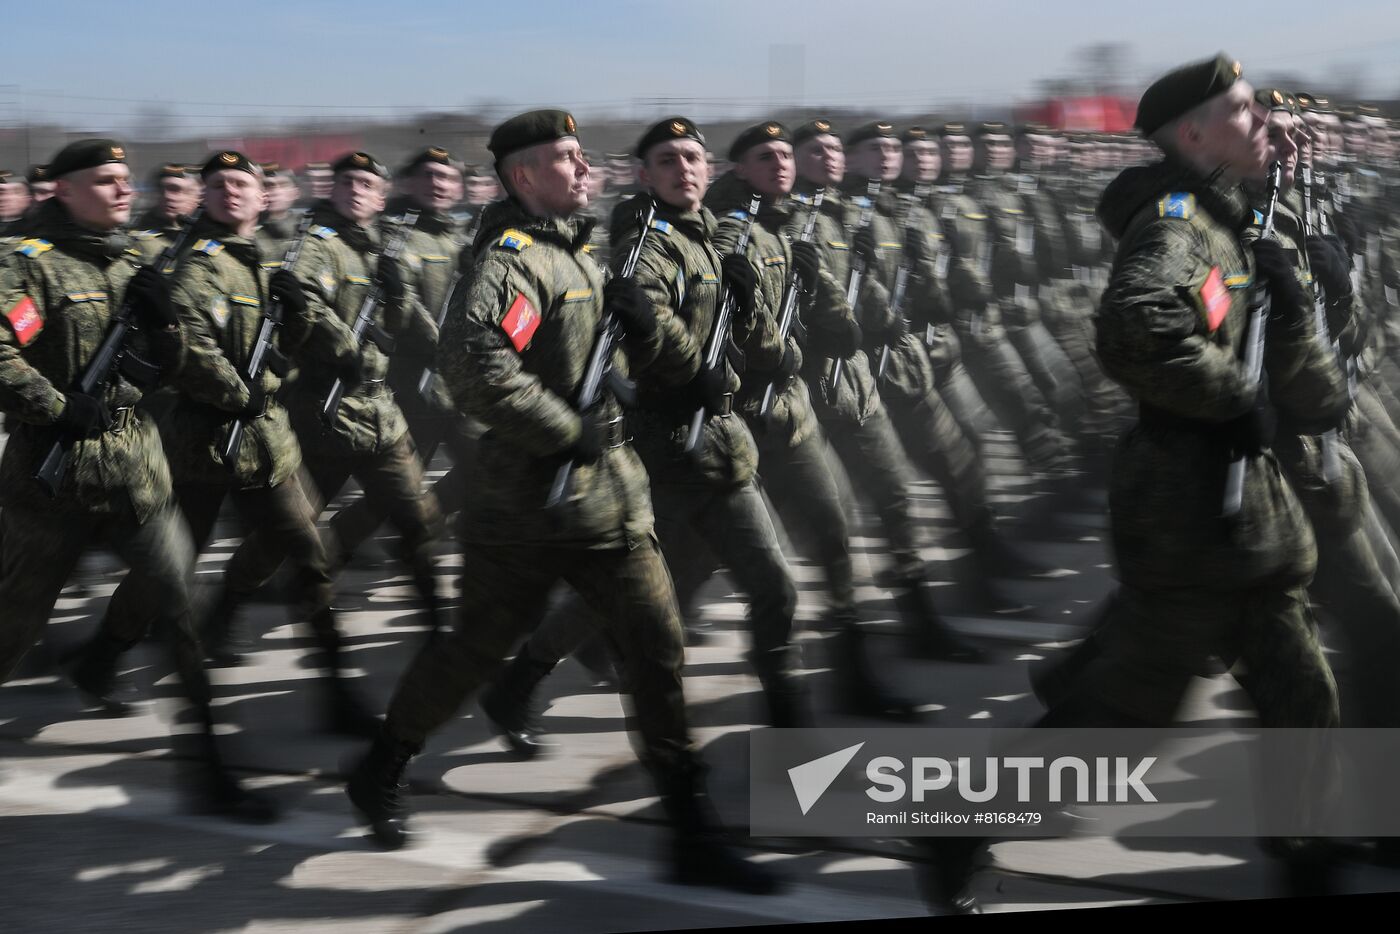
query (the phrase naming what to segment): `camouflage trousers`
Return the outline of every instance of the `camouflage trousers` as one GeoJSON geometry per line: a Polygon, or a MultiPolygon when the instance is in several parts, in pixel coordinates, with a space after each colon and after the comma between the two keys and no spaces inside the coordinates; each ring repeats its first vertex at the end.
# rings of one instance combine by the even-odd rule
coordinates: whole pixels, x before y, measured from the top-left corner
{"type": "Polygon", "coordinates": [[[207,715],[211,689],[202,662],[202,653],[191,623],[189,591],[195,554],[186,525],[173,504],[167,504],[140,523],[130,511],[113,514],[59,514],[49,511],[10,506],[0,512],[0,539],[5,542],[0,582],[0,674],[0,684],[6,680],[39,637],[64,586],[84,552],[95,544],[105,544],[128,564],[130,571],[124,583],[151,613],[158,631],[164,638],[187,698],[207,715]]]}
{"type": "MultiPolygon", "coordinates": [[[[405,413],[411,439],[420,456],[423,468],[428,468],[439,447],[446,443],[454,464],[447,473],[432,484],[431,491],[442,517],[451,516],[461,509],[467,497],[466,466],[474,454],[477,435],[469,429],[467,421],[459,416],[448,417],[432,412],[414,411],[405,413]]],[[[336,561],[343,563],[367,539],[375,533],[389,516],[383,502],[376,503],[363,493],[337,512],[329,523],[340,551],[336,561]]]]}
{"type": "Polygon", "coordinates": [[[674,774],[691,754],[682,687],[683,647],[680,617],[670,574],[654,539],[631,549],[595,549],[548,546],[464,543],[460,601],[453,630],[420,650],[400,679],[387,713],[385,732],[398,740],[418,744],[454,716],[480,685],[493,680],[515,643],[539,623],[554,584],[560,580],[572,587],[599,622],[619,664],[623,690],[630,698],[628,725],[640,734],[645,751],[644,760],[656,775],[674,774]]]}
{"type": "Polygon", "coordinates": [[[825,572],[832,615],[849,618],[855,615],[855,591],[846,508],[841,485],[829,459],[833,456],[823,431],[814,430],[796,446],[789,446],[786,439],[755,425],[754,433],[759,451],[759,474],[762,485],[785,528],[800,543],[810,549],[825,572]]]}
{"type": "MultiPolygon", "coordinates": [[[[752,644],[750,657],[755,669],[765,678],[784,678],[800,665],[790,638],[797,602],[796,590],[782,552],[775,529],[757,485],[751,481],[733,489],[719,489],[704,484],[654,483],[652,495],[659,544],[673,578],[681,612],[690,611],[696,591],[711,577],[718,565],[727,569],[748,601],[752,644]]],[[[553,663],[571,654],[604,624],[575,593],[534,631],[524,650],[536,661],[553,663]]]]}
{"type": "MultiPolygon", "coordinates": [[[[435,546],[441,535],[444,522],[432,493],[423,491],[423,468],[409,436],[406,432],[396,443],[383,452],[332,458],[315,456],[309,448],[303,447],[308,483],[307,494],[316,515],[337,495],[352,475],[358,481],[368,500],[384,512],[401,536],[400,555],[418,582],[430,581],[433,575],[435,546]]],[[[273,575],[287,556],[285,551],[258,530],[246,537],[230,560],[265,580],[273,575]]],[[[344,554],[335,542],[326,542],[326,550],[330,555],[344,554]]]]}
{"type": "MultiPolygon", "coordinates": [[[[294,475],[278,486],[246,489],[195,484],[177,484],[174,493],[188,525],[196,552],[202,552],[210,541],[223,504],[230,499],[237,514],[245,537],[256,536],[278,554],[285,556],[293,566],[294,618],[304,621],[330,607],[333,595],[328,558],[316,525],[317,511],[307,496],[305,477],[294,475]]],[[[134,642],[142,638],[149,627],[151,605],[143,602],[137,592],[124,581],[112,596],[103,625],[122,641],[134,642]]],[[[257,591],[272,574],[256,552],[238,549],[225,565],[223,586],[226,594],[238,602],[257,591]]]]}
{"type": "Polygon", "coordinates": [[[1083,405],[1077,419],[1065,421],[1067,428],[1081,436],[1116,436],[1131,423],[1135,409],[1128,395],[1104,373],[1094,350],[1095,335],[1092,317],[1095,306],[1085,289],[1077,281],[1053,280],[1042,286],[1042,321],[1071,364],[1083,405]]]}
{"type": "Polygon", "coordinates": [[[1022,360],[1000,326],[987,326],[970,314],[960,313],[957,319],[957,333],[961,342],[963,362],[979,393],[1001,422],[1015,435],[1022,450],[1034,470],[1052,470],[1063,467],[1070,452],[1068,439],[1057,429],[1055,416],[1022,360]]]}
{"type": "Polygon", "coordinates": [[[964,431],[939,393],[931,392],[914,404],[904,400],[890,401],[889,415],[895,431],[910,459],[944,489],[956,526],[962,531],[987,518],[989,512],[986,475],[977,445],[964,431]]]}

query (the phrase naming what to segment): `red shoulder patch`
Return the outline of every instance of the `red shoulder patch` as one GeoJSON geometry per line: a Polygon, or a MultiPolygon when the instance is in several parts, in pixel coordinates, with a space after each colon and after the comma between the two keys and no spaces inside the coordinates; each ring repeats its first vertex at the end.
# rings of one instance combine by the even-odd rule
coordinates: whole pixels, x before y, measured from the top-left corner
{"type": "Polygon", "coordinates": [[[25,296],[5,312],[5,316],[9,321],[19,341],[21,347],[27,346],[43,329],[44,323],[31,297],[25,296]]]}
{"type": "Polygon", "coordinates": [[[1213,266],[1207,278],[1199,290],[1205,310],[1209,332],[1213,333],[1218,329],[1229,311],[1231,303],[1229,292],[1224,283],[1221,268],[1217,266],[1213,266]]]}
{"type": "Polygon", "coordinates": [[[518,352],[523,351],[530,342],[541,320],[539,314],[523,293],[518,293],[501,325],[518,352]]]}

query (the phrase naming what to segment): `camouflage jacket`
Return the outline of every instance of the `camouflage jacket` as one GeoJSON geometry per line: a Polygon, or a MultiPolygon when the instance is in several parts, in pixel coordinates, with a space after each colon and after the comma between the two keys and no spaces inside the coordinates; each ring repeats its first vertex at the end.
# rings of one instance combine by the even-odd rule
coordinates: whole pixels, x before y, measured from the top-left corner
{"type": "Polygon", "coordinates": [[[181,221],[171,221],[161,216],[152,208],[131,224],[131,236],[135,247],[140,251],[143,262],[152,263],[164,249],[176,240],[184,226],[181,221]]]}
{"type": "Polygon", "coordinates": [[[782,232],[789,222],[791,203],[764,203],[750,228],[747,185],[731,174],[712,187],[706,201],[720,220],[714,242],[721,254],[733,251],[745,229],[752,229],[746,253],[757,274],[752,318],[734,329],[734,340],[743,354],[745,366],[737,406],[764,443],[777,443],[794,448],[812,434],[818,427],[804,380],[796,377],[779,386],[771,415],[766,421],[759,422],[759,411],[766,386],[776,377],[787,347],[791,348],[799,371],[803,365],[802,349],[791,332],[785,342],[780,339],[779,321],[790,256],[790,242],[782,232]]]}
{"type": "Polygon", "coordinates": [[[255,238],[263,257],[263,262],[273,268],[280,263],[291,243],[297,236],[298,226],[302,217],[302,213],[294,209],[279,218],[264,217],[255,233],[255,238]]]}
{"type": "MultiPolygon", "coordinates": [[[[438,379],[431,380],[426,397],[418,390],[424,370],[432,365],[438,343],[438,322],[455,275],[459,254],[463,248],[465,231],[451,216],[424,211],[419,214],[405,247],[404,261],[412,279],[415,302],[409,310],[399,344],[390,361],[388,380],[404,413],[450,415],[456,412],[450,397],[438,379]]],[[[404,202],[393,205],[381,219],[381,237],[393,236],[392,228],[413,205],[404,202]]]]}
{"type": "MultiPolygon", "coordinates": [[[[376,273],[381,243],[377,230],[358,227],[335,212],[328,202],[314,207],[314,222],[295,269],[309,303],[304,320],[284,322],[283,342],[296,357],[300,369],[286,403],[302,445],[322,456],[379,453],[395,445],[408,428],[386,380],[390,358],[369,340],[357,346],[351,332],[376,273]],[[357,357],[361,361],[363,381],[346,391],[332,426],[327,431],[321,419],[321,409],[334,380],[336,365],[357,357]]],[[[414,301],[411,277],[405,276],[407,293],[402,301],[382,300],[372,318],[393,336],[400,333],[414,301]]]]}
{"type": "Polygon", "coordinates": [[[1016,176],[1004,174],[993,176],[974,176],[969,183],[968,192],[978,203],[988,218],[991,252],[988,268],[989,281],[998,303],[1003,325],[1013,327],[1031,324],[1038,319],[1038,310],[1034,298],[1034,290],[1039,280],[1036,252],[1037,228],[1035,215],[1026,203],[1016,176]]]}
{"type": "MultiPolygon", "coordinates": [[[[677,387],[676,380],[687,368],[699,372],[722,298],[720,257],[712,242],[717,225],[709,209],[687,213],[659,201],[635,270],[636,281],[656,310],[659,329],[672,364],[665,372],[647,371],[638,374],[639,408],[633,419],[635,445],[653,482],[701,482],[727,488],[747,483],[756,473],[757,450],[742,417],[712,415],[705,421],[704,438],[696,458],[683,454],[693,415],[704,400],[687,385],[677,387]]],[[[641,233],[635,223],[613,224],[616,239],[610,247],[614,273],[618,273],[641,233]]],[[[738,392],[741,382],[725,357],[721,364],[725,368],[728,392],[738,392]]],[[[635,197],[618,217],[637,216],[640,199],[635,197]]]]}
{"type": "MultiPolygon", "coordinates": [[[[0,259],[0,410],[6,415],[11,434],[0,462],[0,506],[31,506],[49,504],[31,477],[57,436],[51,427],[65,408],[64,392],[74,388],[106,335],[111,319],[140,258],[124,233],[105,236],[80,229],[54,200],[44,204],[31,229],[34,236],[0,259]]],[[[171,490],[170,473],[155,426],[137,409],[126,428],[73,442],[64,481],[52,506],[66,512],[115,513],[130,507],[141,521],[168,501],[171,490]]],[[[110,410],[136,407],[143,391],[119,373],[99,393],[110,410]]],[[[166,356],[178,370],[178,334],[166,338],[166,356]]],[[[131,351],[153,359],[139,333],[129,338],[131,351]]]]}
{"type": "Polygon", "coordinates": [[[267,309],[269,270],[263,265],[261,253],[254,239],[237,237],[208,217],[198,222],[193,243],[170,278],[186,346],[185,364],[173,381],[181,396],[162,419],[160,428],[176,483],[236,484],[243,488],[279,485],[295,472],[302,457],[286,411],[273,397],[283,380],[266,369],[259,385],[269,397],[265,416],[246,420],[243,440],[233,472],[222,463],[220,452],[235,415],[249,404],[249,390],[243,379],[267,309]]]}
{"type": "MultiPolygon", "coordinates": [[[[467,478],[473,492],[460,516],[461,535],[472,543],[545,544],[590,548],[634,547],[654,533],[647,473],[630,443],[607,448],[598,463],[576,467],[572,497],[553,515],[543,509],[556,474],[580,436],[581,418],[574,405],[602,321],[603,272],[585,251],[592,224],[578,218],[547,219],[531,216],[512,198],[487,206],[475,245],[468,286],[454,291],[439,343],[438,370],[460,411],[486,426],[467,478]]],[[[660,330],[647,340],[627,338],[614,353],[613,364],[621,374],[654,366],[670,369],[660,330]]],[[[604,391],[599,415],[608,420],[622,415],[616,398],[604,391]]],[[[694,368],[676,363],[677,383],[686,380],[694,368]]]]}
{"type": "MultiPolygon", "coordinates": [[[[1239,591],[1270,582],[1306,583],[1316,564],[1314,539],[1301,507],[1268,448],[1247,456],[1242,510],[1232,521],[1221,518],[1227,468],[1242,443],[1241,423],[1256,405],[1257,387],[1250,383],[1242,362],[1254,276],[1253,257],[1240,238],[1253,216],[1243,192],[1170,161],[1125,170],[1106,191],[1098,213],[1120,244],[1115,266],[1096,319],[1098,353],[1104,369],[1140,403],[1141,418],[1120,443],[1110,484],[1111,525],[1121,579],[1146,588],[1181,587],[1239,591]]],[[[1339,368],[1318,347],[1308,314],[1302,321],[1277,315],[1270,319],[1264,359],[1271,401],[1298,421],[1323,424],[1340,419],[1348,403],[1339,368]]]]}
{"type": "Polygon", "coordinates": [[[931,196],[930,211],[941,221],[949,256],[947,282],[955,317],[961,328],[989,341],[999,340],[1002,336],[1001,317],[991,282],[991,268],[993,253],[993,227],[989,215],[966,191],[966,180],[954,176],[935,188],[931,196]]]}
{"type": "MultiPolygon", "coordinates": [[[[805,350],[804,375],[810,388],[813,406],[820,420],[849,424],[862,424],[879,407],[879,398],[870,364],[863,349],[846,358],[840,390],[832,397],[827,390],[833,355],[826,343],[827,336],[855,319],[855,311],[847,300],[851,251],[848,233],[844,227],[846,208],[841,191],[827,188],[813,234],[821,263],[819,283],[810,301],[801,308],[802,321],[808,336],[805,350]]],[[[792,198],[801,209],[793,211],[787,231],[793,241],[801,237],[816,187],[800,180],[792,198]]],[[[861,290],[883,294],[883,284],[868,279],[861,290]]]]}

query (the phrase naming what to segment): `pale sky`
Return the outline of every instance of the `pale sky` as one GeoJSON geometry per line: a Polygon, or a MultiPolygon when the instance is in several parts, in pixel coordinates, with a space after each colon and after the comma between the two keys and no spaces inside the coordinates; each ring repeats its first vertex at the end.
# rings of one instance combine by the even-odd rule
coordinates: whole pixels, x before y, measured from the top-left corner
{"type": "MultiPolygon", "coordinates": [[[[354,0],[256,0],[214,5],[158,0],[119,4],[54,0],[37,4],[6,4],[4,69],[0,73],[0,126],[45,116],[86,131],[121,130],[152,103],[170,112],[179,128],[197,133],[302,114],[389,117],[492,103],[499,109],[554,105],[588,116],[606,113],[647,116],[658,110],[681,110],[701,118],[763,110],[772,94],[813,107],[880,104],[891,115],[958,103],[991,105],[1034,98],[1036,79],[1083,74],[1073,52],[1095,41],[1128,43],[1127,78],[1137,87],[1176,64],[1225,51],[1243,61],[1247,79],[1291,71],[1321,89],[1354,74],[1368,98],[1400,98],[1400,4],[1393,0],[1340,0],[1326,5],[1298,0],[1176,0],[1147,6],[1098,0],[968,2],[713,0],[704,4],[643,0],[496,2],[418,0],[391,14],[389,3],[354,0]],[[774,46],[801,47],[802,77],[787,71],[770,87],[770,59],[774,46]]],[[[794,52],[779,50],[780,63],[793,61],[794,52]]]]}

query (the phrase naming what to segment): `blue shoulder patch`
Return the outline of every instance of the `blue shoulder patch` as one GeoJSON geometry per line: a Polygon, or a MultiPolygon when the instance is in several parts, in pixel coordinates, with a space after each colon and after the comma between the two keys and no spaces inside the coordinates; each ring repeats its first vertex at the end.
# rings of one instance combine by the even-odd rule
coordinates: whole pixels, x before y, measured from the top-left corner
{"type": "Polygon", "coordinates": [[[323,239],[329,239],[338,235],[334,229],[321,225],[314,225],[310,231],[311,234],[323,239]]]}
{"type": "Polygon", "coordinates": [[[52,243],[46,240],[39,238],[30,238],[22,241],[16,248],[16,252],[31,258],[42,254],[48,251],[52,248],[52,243]]]}
{"type": "Polygon", "coordinates": [[[1171,193],[1160,199],[1158,203],[1159,217],[1169,217],[1183,219],[1188,219],[1194,215],[1196,207],[1196,200],[1194,195],[1189,193],[1171,193]]]}
{"type": "Polygon", "coordinates": [[[1263,226],[1265,218],[1263,213],[1257,209],[1253,211],[1254,223],[1259,226],[1263,226]]]}
{"type": "Polygon", "coordinates": [[[223,250],[224,246],[218,241],[211,239],[202,239],[193,244],[192,251],[206,254],[210,256],[215,256],[223,250]]]}
{"type": "Polygon", "coordinates": [[[730,212],[729,217],[739,220],[747,220],[748,216],[747,212],[741,209],[730,212]]]}
{"type": "Polygon", "coordinates": [[[653,219],[651,226],[652,228],[664,234],[669,234],[672,228],[671,223],[660,219],[653,219]]]}

